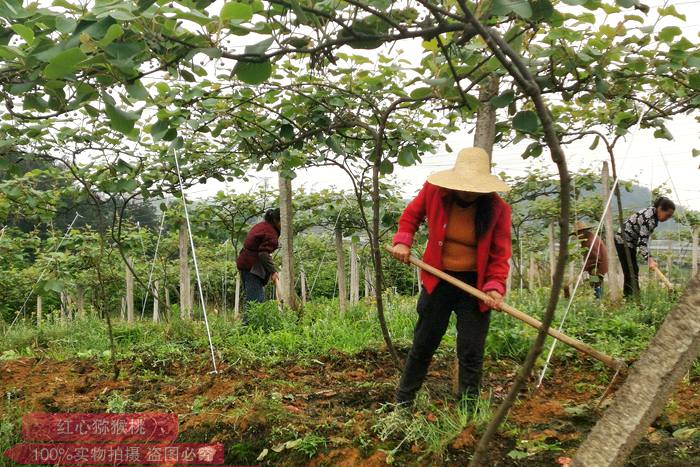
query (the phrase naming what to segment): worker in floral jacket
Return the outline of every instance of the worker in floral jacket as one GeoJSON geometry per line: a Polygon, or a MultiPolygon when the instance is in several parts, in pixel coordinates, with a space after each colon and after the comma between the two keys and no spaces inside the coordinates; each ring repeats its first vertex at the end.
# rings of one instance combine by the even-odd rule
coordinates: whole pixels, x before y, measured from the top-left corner
{"type": "Polygon", "coordinates": [[[410,202],[400,218],[398,230],[393,239],[393,257],[408,263],[414,235],[422,223],[427,220],[428,240],[423,259],[427,263],[485,292],[489,298],[483,302],[452,285],[425,271],[421,273],[422,291],[417,304],[418,320],[415,326],[413,342],[397,389],[396,403],[406,405],[412,403],[426,376],[430,362],[446,331],[452,311],[457,315],[457,352],[459,363],[459,395],[461,400],[474,401],[479,396],[485,342],[490,320],[490,310],[501,306],[505,292],[511,254],[511,207],[495,193],[509,191],[508,185],[490,172],[489,157],[483,149],[468,148],[460,151],[454,168],[431,175],[415,199],[410,202]]]}

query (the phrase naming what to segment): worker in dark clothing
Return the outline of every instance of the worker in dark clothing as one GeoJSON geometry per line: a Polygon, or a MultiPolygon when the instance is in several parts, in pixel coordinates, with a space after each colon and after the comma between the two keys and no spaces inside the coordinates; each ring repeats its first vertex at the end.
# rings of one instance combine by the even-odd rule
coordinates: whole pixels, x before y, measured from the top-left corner
{"type": "Polygon", "coordinates": [[[626,220],[615,235],[616,248],[624,276],[624,296],[628,298],[632,297],[639,298],[639,283],[638,279],[639,269],[637,261],[637,247],[650,268],[656,268],[657,264],[650,254],[649,249],[649,243],[651,235],[660,222],[665,222],[673,216],[676,208],[674,202],[665,197],[660,197],[655,201],[653,206],[637,211],[626,220]]]}
{"type": "Polygon", "coordinates": [[[584,255],[585,264],[584,269],[589,275],[589,282],[593,288],[596,299],[602,299],[603,293],[603,282],[604,276],[608,271],[608,254],[606,246],[599,237],[592,232],[592,227],[586,225],[580,221],[576,221],[574,228],[574,232],[570,235],[575,235],[580,239],[582,248],[585,248],[584,255]]]}
{"type": "MultiPolygon", "coordinates": [[[[272,279],[275,284],[278,280],[278,274],[271,255],[277,249],[281,227],[280,218],[280,209],[267,210],[263,221],[253,226],[244,240],[243,247],[238,256],[236,262],[243,284],[246,304],[252,302],[265,302],[264,287],[272,279]]],[[[247,321],[244,312],[241,316],[245,325],[247,321]]]]}

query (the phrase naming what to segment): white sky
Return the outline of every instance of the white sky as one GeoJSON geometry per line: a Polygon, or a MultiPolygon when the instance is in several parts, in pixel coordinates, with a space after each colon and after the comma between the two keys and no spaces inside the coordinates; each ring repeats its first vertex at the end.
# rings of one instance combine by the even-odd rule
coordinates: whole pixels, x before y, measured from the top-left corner
{"type": "MultiPolygon", "coordinates": [[[[673,197],[686,206],[700,211],[700,157],[693,159],[691,152],[693,148],[700,149],[700,125],[694,116],[677,117],[667,125],[674,137],[673,141],[653,138],[653,130],[640,131],[617,144],[617,155],[618,171],[623,179],[634,179],[641,185],[652,189],[665,183],[673,192],[673,197]]],[[[450,168],[459,149],[473,145],[472,125],[462,132],[449,135],[447,141],[454,154],[444,152],[444,145],[436,155],[426,155],[419,166],[405,168],[396,166],[394,173],[395,179],[404,186],[404,194],[409,197],[416,192],[431,172],[450,168]]],[[[503,149],[495,147],[494,154],[495,172],[502,171],[511,176],[523,175],[532,167],[544,167],[554,172],[555,168],[546,151],[536,160],[523,160],[520,155],[529,142],[503,149]]],[[[686,24],[671,18],[662,20],[657,27],[657,31],[666,26],[675,24],[681,26],[686,37],[696,44],[700,33],[700,0],[686,0],[678,2],[648,1],[641,0],[652,8],[645,24],[653,24],[656,18],[655,9],[671,2],[678,11],[687,16],[686,24]]],[[[332,186],[347,189],[351,188],[350,182],[342,171],[336,168],[314,168],[298,171],[293,186],[316,190],[332,186]]],[[[584,168],[600,169],[607,155],[602,142],[595,151],[588,150],[594,138],[589,138],[568,146],[565,150],[570,170],[575,171],[584,168]]],[[[271,187],[277,187],[277,174],[267,170],[251,175],[251,182],[228,184],[213,182],[190,192],[197,197],[209,196],[219,190],[242,192],[264,183],[266,177],[271,187]]],[[[395,45],[395,53],[403,48],[403,57],[417,64],[422,54],[420,40],[395,45]]],[[[620,20],[619,15],[606,18],[599,15],[599,21],[614,25],[620,20]]],[[[642,14],[626,10],[625,14],[642,14]]],[[[630,22],[630,27],[639,24],[630,22]]]]}

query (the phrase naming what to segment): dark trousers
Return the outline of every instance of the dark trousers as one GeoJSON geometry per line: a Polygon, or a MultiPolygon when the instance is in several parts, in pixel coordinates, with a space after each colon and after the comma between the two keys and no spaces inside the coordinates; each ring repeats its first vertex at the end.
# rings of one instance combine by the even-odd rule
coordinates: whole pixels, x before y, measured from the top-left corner
{"type": "MultiPolygon", "coordinates": [[[[399,404],[413,401],[425,378],[430,362],[446,331],[452,311],[457,315],[457,352],[459,363],[459,396],[470,395],[476,397],[479,393],[485,342],[490,320],[490,312],[479,312],[478,300],[445,281],[441,281],[430,295],[423,289],[418,301],[417,310],[419,317],[414,330],[413,345],[407,358],[397,391],[396,400],[399,404]]],[[[476,272],[459,272],[450,274],[471,285],[476,286],[476,272]]]]}
{"type": "Polygon", "coordinates": [[[242,310],[241,317],[244,324],[248,323],[247,322],[246,312],[247,304],[252,302],[257,303],[265,302],[264,284],[263,280],[258,276],[246,270],[239,270],[243,285],[245,300],[245,305],[242,310]]]}
{"type": "Polygon", "coordinates": [[[631,297],[635,298],[639,296],[639,266],[637,262],[636,252],[636,248],[628,247],[621,243],[614,242],[616,249],[622,268],[624,279],[624,283],[623,292],[625,297],[631,297]],[[628,262],[625,251],[628,251],[631,261],[631,266],[628,262]]]}

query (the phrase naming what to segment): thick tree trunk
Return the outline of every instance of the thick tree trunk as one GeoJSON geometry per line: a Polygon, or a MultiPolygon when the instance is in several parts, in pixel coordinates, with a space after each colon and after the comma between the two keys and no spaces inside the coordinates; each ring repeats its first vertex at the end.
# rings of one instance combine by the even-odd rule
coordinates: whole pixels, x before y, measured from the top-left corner
{"type": "Polygon", "coordinates": [[[350,247],[350,304],[356,304],[359,300],[359,265],[357,249],[357,242],[351,240],[350,247]]]}
{"type": "Polygon", "coordinates": [[[179,292],[180,314],[180,319],[192,319],[192,293],[191,280],[189,266],[189,245],[187,227],[185,222],[181,220],[179,232],[179,258],[180,288],[179,292]]]}
{"type": "Polygon", "coordinates": [[[82,286],[78,286],[76,292],[76,302],[77,314],[80,319],[85,319],[85,290],[82,286]]]}
{"type": "Polygon", "coordinates": [[[692,232],[692,258],[691,260],[692,276],[696,276],[698,273],[698,259],[700,255],[700,251],[698,243],[699,243],[700,231],[700,227],[695,227],[692,232]]]}
{"type": "Polygon", "coordinates": [[[536,279],[537,267],[534,255],[533,253],[530,253],[529,261],[528,276],[528,287],[532,292],[536,287],[536,279]]]}
{"type": "Polygon", "coordinates": [[[157,297],[159,297],[159,292],[160,290],[159,283],[157,280],[152,283],[153,295],[154,299],[153,302],[153,322],[160,322],[159,309],[159,301],[157,297]]]}
{"type": "Polygon", "coordinates": [[[480,87],[479,98],[480,104],[477,113],[477,117],[474,135],[474,146],[482,148],[488,153],[490,162],[491,159],[495,135],[496,111],[490,103],[490,100],[498,94],[499,88],[499,76],[493,73],[480,87]]]}
{"type": "Polygon", "coordinates": [[[292,184],[290,179],[283,177],[280,173],[279,180],[280,213],[281,219],[280,252],[282,260],[282,267],[280,273],[280,288],[281,296],[285,304],[294,310],[298,310],[294,284],[295,280],[294,267],[293,234],[292,184]]]}
{"type": "Polygon", "coordinates": [[[133,262],[131,258],[127,258],[128,265],[125,265],[126,298],[126,318],[128,323],[134,323],[134,278],[132,273],[130,267],[133,267],[133,262]]]}
{"type": "Polygon", "coordinates": [[[680,301],[669,314],[646,350],[640,358],[632,367],[625,383],[618,391],[612,404],[595,426],[575,455],[572,465],[578,467],[606,467],[621,466],[629,454],[645,434],[650,424],[661,412],[678,383],[700,353],[700,277],[695,276],[689,283],[680,301]]]}
{"type": "Polygon", "coordinates": [[[345,269],[345,257],[343,243],[343,235],[341,229],[337,228],[335,231],[335,243],[337,267],[338,296],[339,298],[339,309],[341,313],[345,313],[347,310],[348,302],[346,270],[345,269]]]}
{"type": "MultiPolygon", "coordinates": [[[[616,254],[615,252],[614,233],[612,215],[612,202],[611,202],[604,217],[605,237],[605,242],[608,253],[608,269],[607,278],[610,297],[613,301],[619,301],[622,297],[622,275],[619,263],[614,258],[616,254]]],[[[602,193],[603,201],[606,202],[610,197],[609,167],[607,161],[604,161],[602,171],[602,193]]]]}
{"type": "Polygon", "coordinates": [[[36,309],[36,313],[37,313],[36,317],[37,321],[37,325],[40,325],[42,320],[42,316],[43,300],[41,296],[37,294],[36,309]]]}

